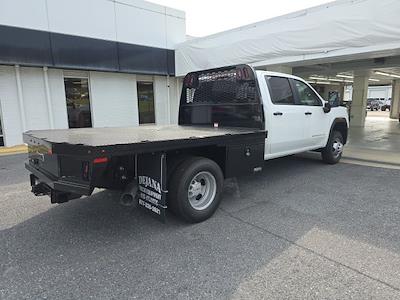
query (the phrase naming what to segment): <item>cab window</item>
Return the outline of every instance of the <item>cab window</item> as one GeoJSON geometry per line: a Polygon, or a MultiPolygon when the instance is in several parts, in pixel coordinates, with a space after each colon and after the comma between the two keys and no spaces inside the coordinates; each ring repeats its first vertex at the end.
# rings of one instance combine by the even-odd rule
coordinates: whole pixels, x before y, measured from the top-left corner
{"type": "Polygon", "coordinates": [[[266,79],[270,94],[271,98],[273,104],[280,105],[293,105],[294,103],[294,97],[289,80],[287,78],[271,76],[266,76],[266,79]]]}
{"type": "Polygon", "coordinates": [[[302,82],[297,80],[293,80],[295,86],[298,93],[298,97],[299,105],[316,106],[322,106],[322,102],[315,92],[309,87],[309,86],[302,82]]]}

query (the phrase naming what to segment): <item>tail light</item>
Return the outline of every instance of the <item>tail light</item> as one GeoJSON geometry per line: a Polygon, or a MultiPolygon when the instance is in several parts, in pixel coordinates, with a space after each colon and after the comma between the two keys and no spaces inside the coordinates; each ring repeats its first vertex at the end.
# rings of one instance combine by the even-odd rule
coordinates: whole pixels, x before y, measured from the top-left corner
{"type": "Polygon", "coordinates": [[[95,158],[93,161],[94,165],[95,164],[107,163],[108,162],[108,158],[106,157],[98,157],[100,158],[95,158]]]}

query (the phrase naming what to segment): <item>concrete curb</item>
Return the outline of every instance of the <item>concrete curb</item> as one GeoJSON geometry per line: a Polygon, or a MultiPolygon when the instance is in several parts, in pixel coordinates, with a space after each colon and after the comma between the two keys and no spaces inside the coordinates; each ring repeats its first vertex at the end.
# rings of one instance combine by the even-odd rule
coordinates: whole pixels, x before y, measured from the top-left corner
{"type": "Polygon", "coordinates": [[[349,156],[343,155],[343,159],[358,161],[362,162],[379,164],[386,165],[391,165],[395,166],[400,167],[400,163],[397,161],[378,160],[374,159],[365,158],[353,156],[349,156]]]}
{"type": "Polygon", "coordinates": [[[390,165],[394,165],[399,166],[400,164],[400,157],[398,153],[390,151],[373,149],[360,148],[346,147],[343,154],[343,158],[354,160],[358,160],[360,161],[377,163],[390,165]]]}
{"type": "Polygon", "coordinates": [[[29,152],[28,151],[28,147],[25,145],[17,145],[19,146],[9,147],[0,147],[0,156],[7,155],[20,154],[29,152]]]}
{"type": "Polygon", "coordinates": [[[392,164],[382,163],[371,161],[360,160],[354,159],[342,158],[341,163],[356,165],[366,166],[371,167],[381,168],[388,169],[400,170],[400,165],[392,164]]]}

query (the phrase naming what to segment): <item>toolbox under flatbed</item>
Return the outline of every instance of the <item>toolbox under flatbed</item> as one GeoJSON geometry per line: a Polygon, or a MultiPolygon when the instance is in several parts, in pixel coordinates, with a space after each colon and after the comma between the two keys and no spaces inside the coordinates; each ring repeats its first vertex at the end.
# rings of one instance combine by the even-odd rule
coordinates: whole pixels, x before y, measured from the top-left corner
{"type": "Polygon", "coordinates": [[[24,142],[30,145],[43,145],[51,148],[53,153],[62,154],[78,154],[89,150],[94,151],[104,151],[101,153],[139,153],[197,146],[219,143],[228,143],[249,138],[254,138],[255,135],[265,138],[264,130],[241,128],[216,128],[209,126],[190,126],[168,125],[164,126],[148,125],[137,127],[103,128],[69,129],[53,130],[41,130],[29,131],[24,134],[24,142]]]}

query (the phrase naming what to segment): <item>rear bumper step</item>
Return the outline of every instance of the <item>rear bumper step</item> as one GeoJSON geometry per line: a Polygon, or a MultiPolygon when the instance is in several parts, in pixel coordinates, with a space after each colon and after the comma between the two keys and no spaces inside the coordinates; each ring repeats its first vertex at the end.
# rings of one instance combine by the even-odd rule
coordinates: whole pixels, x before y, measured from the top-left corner
{"type": "Polygon", "coordinates": [[[32,166],[28,163],[24,164],[31,174],[30,175],[30,180],[32,189],[31,191],[37,196],[41,196],[46,195],[50,196],[52,203],[63,203],[73,199],[79,198],[83,195],[91,195],[93,190],[89,185],[84,185],[73,182],[62,180],[64,179],[58,179],[50,175],[48,175],[32,166]]]}
{"type": "Polygon", "coordinates": [[[42,182],[37,183],[37,178],[32,173],[30,176],[31,181],[32,193],[36,196],[43,196],[48,195],[51,199],[51,203],[64,203],[69,201],[70,200],[79,198],[83,195],[79,195],[66,192],[61,192],[53,189],[49,186],[46,184],[42,182]]]}

